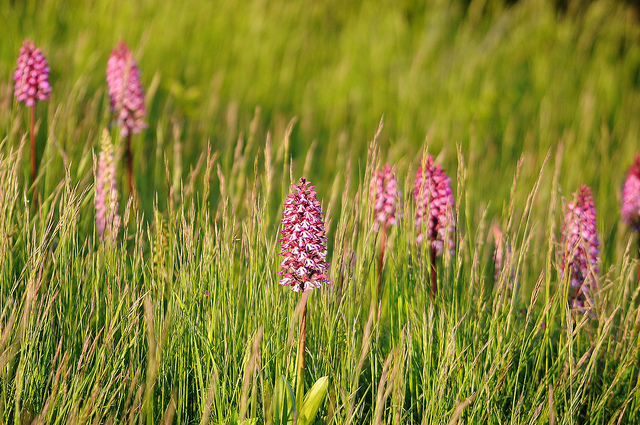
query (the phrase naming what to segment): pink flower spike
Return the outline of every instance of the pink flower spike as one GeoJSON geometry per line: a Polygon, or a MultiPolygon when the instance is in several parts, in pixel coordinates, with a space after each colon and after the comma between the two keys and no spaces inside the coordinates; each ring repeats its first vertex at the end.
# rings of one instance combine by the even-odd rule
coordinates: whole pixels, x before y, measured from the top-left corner
{"type": "Polygon", "coordinates": [[[137,134],[148,126],[144,121],[146,112],[145,107],[144,91],[140,81],[140,72],[130,50],[124,42],[120,41],[112,52],[108,60],[106,74],[106,78],[111,110],[114,115],[117,124],[121,126],[121,137],[126,137],[130,134],[137,134]]]}
{"type": "Polygon", "coordinates": [[[118,192],[116,184],[116,170],[114,154],[114,148],[108,131],[105,129],[102,136],[96,175],[95,190],[96,226],[98,235],[103,239],[106,233],[114,240],[120,227],[120,218],[117,213],[118,209],[118,192]]]}
{"type": "Polygon", "coordinates": [[[562,254],[560,272],[561,282],[568,280],[570,286],[568,300],[572,308],[583,309],[592,303],[590,294],[596,283],[596,277],[599,272],[598,264],[599,260],[599,242],[596,230],[596,212],[590,188],[583,184],[579,191],[574,194],[574,199],[568,204],[561,236],[562,254]]]}
{"type": "Polygon", "coordinates": [[[321,283],[331,284],[326,275],[330,266],[326,259],[326,239],[321,207],[315,191],[308,181],[301,177],[299,185],[293,185],[294,192],[288,195],[284,203],[282,239],[282,251],[278,254],[284,257],[281,263],[282,271],[277,273],[283,277],[279,283],[284,286],[290,286],[293,291],[298,292],[321,287],[321,283]]]}
{"type": "Polygon", "coordinates": [[[28,107],[34,106],[36,101],[44,101],[49,100],[52,90],[49,81],[49,75],[50,69],[46,60],[40,49],[35,47],[34,43],[30,40],[26,39],[20,49],[20,53],[17,62],[17,66],[14,73],[14,95],[18,102],[23,102],[28,107]]]}
{"type": "Polygon", "coordinates": [[[400,196],[398,191],[396,178],[390,166],[385,164],[382,170],[375,173],[371,181],[370,188],[371,197],[374,202],[374,217],[375,221],[374,225],[376,230],[381,225],[386,227],[397,224],[397,219],[396,214],[400,196]]]}
{"type": "Polygon", "coordinates": [[[640,232],[640,154],[636,154],[635,160],[629,170],[623,186],[622,195],[622,203],[621,214],[624,222],[631,226],[634,231],[640,232]]]}
{"type": "Polygon", "coordinates": [[[418,230],[417,242],[421,243],[425,240],[434,248],[437,256],[441,256],[446,245],[452,252],[455,248],[455,233],[454,200],[449,179],[439,165],[435,165],[432,157],[427,154],[425,163],[418,168],[415,178],[413,195],[416,205],[416,213],[415,224],[418,230]],[[423,227],[427,232],[423,235],[423,227]]]}

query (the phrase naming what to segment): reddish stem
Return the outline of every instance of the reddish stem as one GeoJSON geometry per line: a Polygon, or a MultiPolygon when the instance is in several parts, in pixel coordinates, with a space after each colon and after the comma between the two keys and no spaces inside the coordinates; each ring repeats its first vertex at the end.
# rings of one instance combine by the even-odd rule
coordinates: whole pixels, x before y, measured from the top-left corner
{"type": "Polygon", "coordinates": [[[307,328],[307,294],[303,293],[301,301],[302,304],[300,314],[300,329],[297,364],[296,401],[296,414],[294,417],[294,423],[297,423],[297,418],[302,408],[304,396],[304,383],[305,361],[306,330],[307,328]]]}
{"type": "Polygon", "coordinates": [[[436,258],[436,248],[432,245],[430,253],[430,265],[431,287],[431,293],[432,299],[436,299],[435,298],[437,291],[437,281],[436,258]]]}
{"type": "Polygon", "coordinates": [[[131,196],[133,193],[133,186],[132,163],[131,140],[131,134],[130,131],[126,138],[125,151],[125,157],[127,172],[128,181],[129,195],[131,196]]]}
{"type": "Polygon", "coordinates": [[[387,226],[388,225],[384,224],[382,229],[381,236],[380,251],[378,265],[378,298],[380,299],[382,296],[382,283],[384,263],[384,256],[386,248],[386,240],[387,226]]]}
{"type": "MultiPolygon", "coordinates": [[[[436,296],[437,290],[437,281],[436,258],[437,253],[436,248],[431,238],[429,238],[430,252],[430,267],[431,289],[431,297],[434,301],[436,296]]],[[[431,221],[432,219],[430,229],[437,229],[437,218],[432,216],[431,221]]]]}
{"type": "Polygon", "coordinates": [[[33,206],[37,211],[38,205],[38,193],[37,188],[35,185],[37,168],[36,170],[36,156],[35,133],[36,109],[35,103],[30,109],[30,148],[31,156],[30,160],[31,164],[31,182],[33,193],[33,206]]]}
{"type": "MultiPolygon", "coordinates": [[[[637,271],[637,282],[640,283],[640,261],[639,262],[638,264],[637,271]]],[[[640,231],[638,233],[638,256],[639,260],[640,260],[640,231]]]]}

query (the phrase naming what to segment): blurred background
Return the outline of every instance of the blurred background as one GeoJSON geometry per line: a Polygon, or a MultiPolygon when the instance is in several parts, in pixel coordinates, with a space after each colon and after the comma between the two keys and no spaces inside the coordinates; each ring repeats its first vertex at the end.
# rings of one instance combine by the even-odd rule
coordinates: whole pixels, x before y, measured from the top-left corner
{"type": "MultiPolygon", "coordinates": [[[[639,150],[640,64],[640,28],[637,5],[623,1],[458,0],[410,1],[286,1],[184,0],[113,2],[109,0],[4,1],[0,3],[0,136],[17,145],[25,129],[26,113],[13,102],[11,80],[22,39],[31,37],[50,61],[53,98],[39,109],[38,147],[47,164],[45,187],[58,185],[65,162],[75,180],[90,184],[86,153],[97,147],[99,129],[108,125],[110,119],[105,86],[105,68],[110,51],[121,38],[133,49],[147,94],[148,130],[134,138],[134,165],[139,171],[135,179],[146,211],[150,211],[156,194],[168,191],[163,159],[180,164],[172,179],[186,178],[210,145],[219,155],[220,173],[253,177],[254,158],[264,154],[267,132],[271,135],[277,170],[287,170],[285,155],[290,155],[294,180],[304,173],[318,187],[321,197],[335,187],[355,187],[364,173],[368,147],[383,116],[384,126],[379,141],[382,160],[394,164],[402,179],[415,171],[423,148],[427,147],[456,182],[458,146],[467,168],[466,199],[470,215],[501,216],[507,202],[518,159],[523,158],[519,199],[523,201],[537,178],[548,151],[551,159],[538,202],[548,204],[554,166],[558,171],[561,194],[568,195],[584,183],[593,187],[603,236],[616,231],[621,183],[635,152],[639,150]],[[293,124],[288,152],[282,142],[288,124],[293,124]]],[[[212,199],[221,195],[217,183],[213,184],[212,199]]]]}

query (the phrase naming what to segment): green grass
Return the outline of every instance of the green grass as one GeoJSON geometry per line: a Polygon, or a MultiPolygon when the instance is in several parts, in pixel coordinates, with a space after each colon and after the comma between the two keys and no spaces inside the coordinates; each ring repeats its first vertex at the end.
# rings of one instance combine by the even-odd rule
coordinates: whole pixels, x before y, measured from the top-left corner
{"type": "MultiPolygon", "coordinates": [[[[279,406],[295,381],[298,296],[278,284],[279,220],[289,184],[303,175],[316,185],[328,226],[332,286],[309,295],[306,389],[323,376],[329,376],[328,393],[315,419],[319,423],[629,424],[640,422],[640,339],[635,240],[619,218],[620,187],[640,141],[640,24],[637,11],[620,2],[600,1],[562,11],[544,1],[432,2],[180,1],[51,1],[0,1],[0,419],[2,423],[181,423],[280,423],[279,406]],[[104,78],[108,54],[121,37],[133,48],[146,91],[149,129],[132,139],[138,201],[119,200],[125,225],[115,242],[99,241],[94,226],[93,155],[110,118],[104,78]],[[566,288],[557,275],[558,242],[566,199],[583,183],[593,187],[602,249],[595,320],[567,311],[566,288]],[[429,298],[428,260],[415,243],[411,181],[426,147],[451,177],[458,210],[457,251],[438,265],[440,294],[434,303],[429,298]],[[52,99],[38,105],[39,210],[30,208],[26,109],[12,99],[12,74],[21,42],[28,36],[42,48],[51,66],[52,99]],[[404,219],[389,234],[382,297],[376,306],[378,234],[372,230],[369,183],[372,170],[385,161],[395,165],[403,193],[404,219]],[[508,272],[493,278],[491,225],[498,223],[513,246],[517,283],[508,272]],[[375,145],[370,145],[382,116],[385,123],[375,145]]],[[[126,179],[119,167],[121,194],[126,179]]]]}

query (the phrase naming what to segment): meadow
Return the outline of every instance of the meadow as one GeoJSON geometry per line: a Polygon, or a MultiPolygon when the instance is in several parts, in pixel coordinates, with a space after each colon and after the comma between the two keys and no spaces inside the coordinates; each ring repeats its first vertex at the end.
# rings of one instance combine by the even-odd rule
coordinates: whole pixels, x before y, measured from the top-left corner
{"type": "Polygon", "coordinates": [[[375,424],[634,424],[640,422],[640,293],[637,279],[638,239],[620,217],[621,187],[640,144],[640,12],[624,2],[607,0],[561,5],[543,0],[403,1],[263,1],[142,0],[138,1],[0,1],[0,424],[58,423],[375,424]],[[285,199],[302,176],[315,185],[326,225],[330,284],[307,293],[305,401],[296,400],[296,367],[301,294],[279,285],[281,221],[285,199]],[[592,187],[597,215],[600,257],[593,311],[583,314],[569,308],[567,282],[560,278],[560,239],[566,207],[582,183],[592,187]],[[413,178],[427,151],[450,177],[456,209],[455,250],[437,262],[438,293],[431,298],[429,253],[416,242],[413,178]],[[120,39],[131,47],[145,92],[147,130],[132,136],[134,192],[130,197],[122,154],[124,142],[112,120],[104,73],[109,55],[120,39]],[[36,184],[30,185],[29,110],[13,96],[13,71],[25,37],[39,45],[50,66],[51,99],[37,104],[36,139],[38,169],[36,184]],[[95,175],[103,130],[108,128],[116,147],[120,229],[114,238],[101,238],[96,230],[95,175]],[[388,228],[384,260],[380,262],[381,232],[375,225],[370,180],[385,162],[393,166],[401,193],[398,224],[388,228]],[[504,268],[495,268],[495,228],[500,228],[511,250],[504,268]]]}

